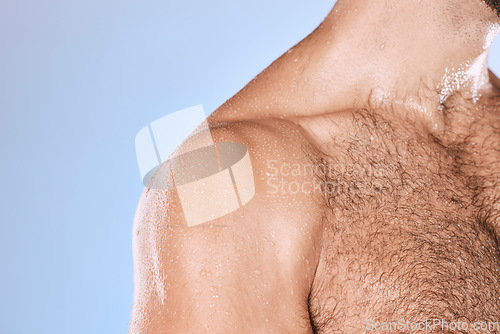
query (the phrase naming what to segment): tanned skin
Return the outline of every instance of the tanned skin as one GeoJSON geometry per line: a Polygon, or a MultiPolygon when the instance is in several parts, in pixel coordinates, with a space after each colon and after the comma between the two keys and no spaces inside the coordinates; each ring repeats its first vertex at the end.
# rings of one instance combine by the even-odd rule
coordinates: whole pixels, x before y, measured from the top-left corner
{"type": "Polygon", "coordinates": [[[144,189],[135,218],[134,233],[135,294],[130,333],[363,333],[371,323],[404,320],[410,322],[437,319],[468,322],[470,329],[454,332],[485,332],[471,328],[474,322],[500,322],[500,80],[487,68],[488,48],[500,30],[500,2],[475,0],[339,0],[321,25],[298,45],[294,46],[209,117],[212,136],[216,142],[231,141],[244,143],[250,152],[256,191],[254,198],[239,210],[195,227],[187,227],[176,190],[144,189]]]}

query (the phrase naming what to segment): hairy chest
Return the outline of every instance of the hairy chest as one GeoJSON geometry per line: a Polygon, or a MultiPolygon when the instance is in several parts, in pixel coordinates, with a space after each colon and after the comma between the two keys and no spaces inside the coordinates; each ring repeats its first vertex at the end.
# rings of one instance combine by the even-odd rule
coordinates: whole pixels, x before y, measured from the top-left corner
{"type": "Polygon", "coordinates": [[[362,333],[370,324],[404,320],[410,322],[438,319],[445,321],[500,321],[500,250],[499,243],[500,221],[500,134],[493,124],[482,124],[483,133],[444,144],[433,136],[407,135],[412,131],[386,122],[365,117],[352,124],[351,135],[332,143],[329,153],[315,160],[321,168],[317,176],[321,181],[326,210],[324,224],[322,255],[309,301],[312,322],[318,333],[362,333]]]}

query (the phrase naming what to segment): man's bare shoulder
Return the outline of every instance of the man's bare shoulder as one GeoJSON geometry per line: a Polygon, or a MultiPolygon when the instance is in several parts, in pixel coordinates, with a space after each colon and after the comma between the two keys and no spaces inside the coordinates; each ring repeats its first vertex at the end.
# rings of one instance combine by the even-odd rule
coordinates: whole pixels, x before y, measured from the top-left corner
{"type": "Polygon", "coordinates": [[[141,202],[147,202],[148,197],[153,193],[168,197],[168,200],[162,201],[163,205],[176,206],[169,208],[175,212],[184,211],[184,219],[176,218],[177,222],[182,221],[189,226],[202,224],[206,222],[216,223],[222,220],[218,219],[231,213],[248,213],[251,208],[261,211],[267,209],[282,213],[292,213],[300,216],[301,211],[321,205],[321,194],[316,176],[314,150],[298,126],[292,123],[278,120],[250,121],[212,124],[203,131],[194,134],[180,146],[178,155],[164,162],[158,169],[145,190],[141,202]],[[203,203],[207,203],[206,212],[201,214],[203,203]],[[217,207],[218,200],[227,207],[217,207]]]}
{"type": "Polygon", "coordinates": [[[321,248],[321,219],[320,202],[305,184],[314,178],[306,140],[295,125],[283,122],[259,122],[210,124],[210,136],[201,132],[189,139],[176,157],[165,163],[167,173],[158,172],[154,177],[171,177],[171,182],[156,182],[169,187],[158,189],[147,187],[141,197],[134,224],[134,246],[136,293],[132,322],[132,332],[142,330],[146,332],[172,332],[188,328],[193,334],[209,327],[218,332],[235,331],[243,333],[311,333],[307,302],[321,248]]]}

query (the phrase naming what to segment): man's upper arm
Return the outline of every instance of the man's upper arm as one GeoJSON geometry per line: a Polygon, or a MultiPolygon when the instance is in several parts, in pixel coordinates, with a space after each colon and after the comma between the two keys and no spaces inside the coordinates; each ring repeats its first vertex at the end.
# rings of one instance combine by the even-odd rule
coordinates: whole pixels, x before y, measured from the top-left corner
{"type": "MultiPolygon", "coordinates": [[[[237,136],[220,130],[215,136],[216,142],[239,142],[246,146],[250,155],[255,191],[251,199],[244,204],[240,197],[238,207],[224,215],[204,221],[207,215],[186,213],[186,198],[198,197],[209,202],[217,202],[217,195],[224,191],[224,184],[220,182],[209,192],[204,188],[195,188],[203,193],[190,193],[182,199],[176,186],[165,189],[145,189],[136,214],[134,232],[135,297],[131,333],[198,333],[208,331],[216,333],[235,331],[242,333],[310,333],[307,300],[314,273],[320,243],[318,239],[320,215],[310,212],[317,203],[313,195],[302,192],[286,191],[276,186],[288,182],[308,182],[308,176],[291,175],[291,170],[278,169],[285,163],[288,167],[294,162],[307,166],[303,152],[296,150],[298,143],[285,143],[275,155],[258,148],[242,130],[237,136]],[[273,183],[268,182],[271,174],[274,179],[273,183]]],[[[270,132],[261,128],[249,131],[261,140],[275,140],[270,132]]],[[[234,182],[239,178],[234,170],[230,176],[234,182]]]]}

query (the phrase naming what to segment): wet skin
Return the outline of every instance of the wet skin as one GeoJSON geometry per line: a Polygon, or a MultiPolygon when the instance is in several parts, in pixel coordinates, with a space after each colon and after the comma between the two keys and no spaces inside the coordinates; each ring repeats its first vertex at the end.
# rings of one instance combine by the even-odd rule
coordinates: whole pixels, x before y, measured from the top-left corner
{"type": "MultiPolygon", "coordinates": [[[[356,72],[350,61],[327,63],[328,55],[348,53],[342,38],[330,32],[350,25],[335,25],[356,8],[356,1],[340,1],[320,29],[287,53],[211,116],[208,120],[214,142],[239,142],[249,149],[255,183],[255,196],[243,207],[227,215],[199,225],[188,227],[175,188],[167,190],[144,189],[137,211],[133,231],[135,279],[136,284],[130,333],[364,333],[368,320],[386,322],[404,319],[411,322],[432,319],[500,322],[500,83],[492,73],[478,90],[473,73],[461,83],[468,90],[458,91],[454,83],[438,91],[421,87],[438,87],[447,73],[416,63],[411,66],[430,75],[420,75],[419,84],[391,76],[399,74],[397,61],[389,61],[395,72],[385,71],[378,86],[356,72]],[[344,66],[354,72],[347,80],[337,80],[333,74],[345,71],[344,66]],[[328,40],[337,45],[334,52],[327,48],[328,40]]],[[[475,51],[463,50],[464,59],[479,59],[484,50],[475,51]]],[[[373,54],[366,66],[384,67],[373,54]]],[[[387,37],[383,51],[391,47],[391,38],[387,37]]]]}

